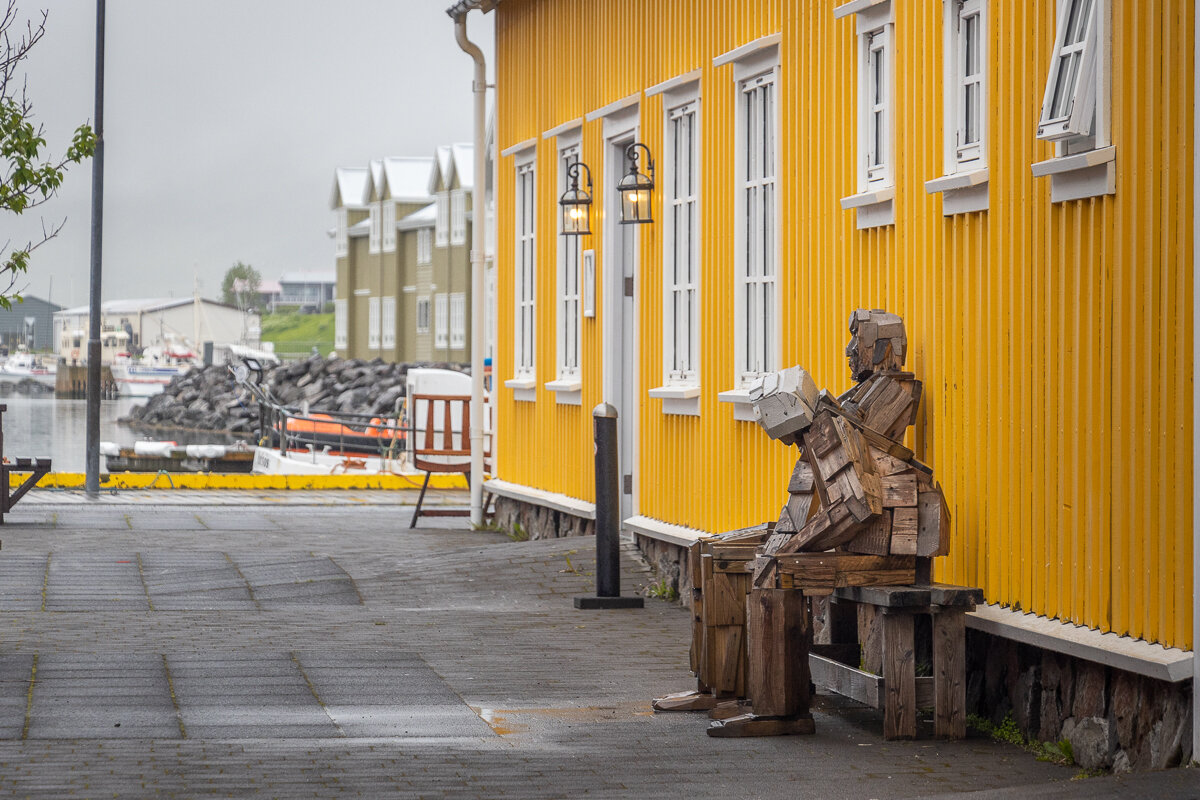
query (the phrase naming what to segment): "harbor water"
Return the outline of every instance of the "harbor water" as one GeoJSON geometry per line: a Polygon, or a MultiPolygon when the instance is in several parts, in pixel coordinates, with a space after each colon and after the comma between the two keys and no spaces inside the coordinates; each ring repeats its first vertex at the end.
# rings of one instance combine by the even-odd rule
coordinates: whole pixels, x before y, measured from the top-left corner
{"type": "MultiPolygon", "coordinates": [[[[10,459],[18,457],[51,457],[54,472],[84,472],[86,467],[86,400],[58,399],[48,395],[32,396],[13,393],[0,396],[0,402],[8,407],[3,416],[4,455],[10,459]]],[[[146,403],[146,398],[121,397],[100,402],[100,440],[114,442],[129,448],[137,440],[173,440],[180,444],[201,443],[228,444],[235,440],[227,434],[172,430],[153,430],[137,429],[117,421],[127,415],[132,407],[146,403]]]]}

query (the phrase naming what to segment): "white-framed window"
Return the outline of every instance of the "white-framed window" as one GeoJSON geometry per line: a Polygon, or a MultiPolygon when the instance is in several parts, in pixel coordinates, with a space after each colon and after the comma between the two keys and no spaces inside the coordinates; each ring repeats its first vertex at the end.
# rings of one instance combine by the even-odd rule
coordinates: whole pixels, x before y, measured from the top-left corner
{"type": "Polygon", "coordinates": [[[736,195],[735,200],[736,271],[735,302],[735,357],[737,386],[744,389],[759,375],[779,368],[780,337],[778,281],[780,255],[778,193],[778,62],[769,70],[738,80],[735,140],[736,195]]]}
{"type": "Polygon", "coordinates": [[[892,133],[894,66],[891,25],[884,25],[860,35],[860,92],[859,127],[864,156],[860,182],[862,191],[893,185],[893,140],[892,133]]]}
{"type": "Polygon", "coordinates": [[[449,224],[449,193],[445,191],[437,193],[435,198],[436,208],[435,235],[435,242],[438,247],[444,247],[448,244],[449,224]]]}
{"type": "Polygon", "coordinates": [[[536,319],[535,314],[536,266],[536,183],[535,150],[531,148],[519,157],[515,166],[514,221],[515,225],[514,282],[514,380],[533,380],[535,376],[536,319]]]}
{"type": "Polygon", "coordinates": [[[1059,202],[1116,193],[1116,149],[1112,144],[1110,126],[1111,102],[1111,0],[1057,0],[1055,40],[1037,130],[1038,138],[1055,142],[1055,157],[1032,165],[1033,174],[1038,177],[1051,176],[1051,201],[1059,202]]]}
{"type": "Polygon", "coordinates": [[[381,341],[383,349],[389,349],[394,347],[396,342],[396,297],[384,297],[382,300],[382,328],[381,341]]]}
{"type": "Polygon", "coordinates": [[[422,228],[417,231],[417,263],[420,265],[430,264],[432,261],[432,241],[433,231],[428,228],[422,228]]]}
{"type": "Polygon", "coordinates": [[[449,341],[451,349],[464,349],[466,340],[466,310],[465,293],[450,293],[449,298],[449,312],[450,328],[449,341]]]}
{"type": "Polygon", "coordinates": [[[444,349],[448,347],[449,331],[448,297],[446,293],[437,293],[434,298],[434,308],[435,348],[444,349]]]}
{"type": "Polygon", "coordinates": [[[348,255],[348,212],[346,208],[338,208],[336,212],[335,256],[336,257],[344,257],[348,255]]]}
{"type": "Polygon", "coordinates": [[[416,303],[416,333],[421,334],[428,334],[430,330],[430,318],[431,304],[429,295],[418,296],[416,303]]]}
{"type": "Polygon", "coordinates": [[[1096,0],[1065,0],[1058,3],[1055,42],[1037,132],[1039,138],[1055,141],[1095,135],[1094,117],[1097,96],[1099,12],[1101,3],[1096,0]]]}
{"type": "Polygon", "coordinates": [[[397,240],[396,217],[396,206],[394,202],[389,200],[384,202],[382,217],[382,250],[385,252],[394,252],[396,247],[397,240]]]}
{"type": "Polygon", "coordinates": [[[465,244],[466,239],[466,221],[465,192],[461,190],[454,190],[450,196],[450,211],[451,215],[450,230],[450,244],[457,245],[465,244]]]}
{"type": "Polygon", "coordinates": [[[381,329],[380,308],[380,297],[373,296],[368,298],[368,349],[377,351],[380,347],[380,333],[381,329]]]}
{"type": "Polygon", "coordinates": [[[664,233],[663,295],[664,303],[663,328],[665,383],[670,384],[699,384],[699,249],[700,245],[699,226],[699,98],[694,98],[666,109],[664,127],[665,150],[664,189],[664,233]]]}
{"type": "Polygon", "coordinates": [[[371,254],[376,254],[380,252],[381,216],[381,208],[380,204],[372,203],[369,210],[369,228],[368,251],[371,254]]]}
{"type": "Polygon", "coordinates": [[[334,299],[335,325],[335,349],[344,351],[348,346],[348,301],[345,299],[334,299]]]}
{"type": "Polygon", "coordinates": [[[927,193],[942,193],[944,215],[987,210],[989,197],[987,153],[988,141],[989,92],[987,80],[988,32],[988,0],[943,0],[943,114],[943,176],[925,182],[927,193]]]}
{"type": "MultiPolygon", "coordinates": [[[[560,382],[578,381],[580,374],[581,333],[580,292],[581,236],[559,236],[557,251],[557,312],[556,316],[557,342],[556,380],[560,382]]],[[[559,196],[567,190],[571,182],[567,171],[580,160],[580,146],[578,139],[559,136],[558,167],[559,196]]],[[[561,235],[561,214],[556,214],[559,224],[561,235]]],[[[577,388],[572,385],[569,390],[577,388]]]]}

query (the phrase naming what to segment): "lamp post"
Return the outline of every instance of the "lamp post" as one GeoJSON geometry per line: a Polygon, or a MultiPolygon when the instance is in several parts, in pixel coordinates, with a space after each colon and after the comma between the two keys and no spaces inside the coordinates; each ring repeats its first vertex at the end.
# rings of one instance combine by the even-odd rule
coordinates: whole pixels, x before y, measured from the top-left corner
{"type": "Polygon", "coordinates": [[[621,224],[643,224],[653,222],[651,211],[651,198],[654,185],[654,162],[650,150],[641,142],[635,142],[626,147],[625,154],[630,164],[629,172],[619,181],[617,188],[621,195],[621,224]],[[638,170],[638,147],[645,153],[648,175],[638,170]]]}
{"type": "Polygon", "coordinates": [[[85,492],[93,498],[99,495],[99,455],[101,348],[101,281],[102,247],[104,140],[103,127],[105,11],[105,0],[97,0],[95,71],[95,127],[96,144],[93,158],[92,181],[91,258],[89,300],[89,336],[87,346],[86,432],[85,447],[85,492]]]}

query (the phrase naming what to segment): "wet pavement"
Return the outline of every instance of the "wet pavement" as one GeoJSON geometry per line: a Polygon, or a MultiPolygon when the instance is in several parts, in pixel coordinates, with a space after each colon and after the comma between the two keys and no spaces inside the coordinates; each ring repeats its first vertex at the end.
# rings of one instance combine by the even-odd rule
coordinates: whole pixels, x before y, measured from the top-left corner
{"type": "MultiPolygon", "coordinates": [[[[690,614],[679,605],[650,599],[643,610],[578,611],[571,598],[594,589],[592,539],[512,542],[501,533],[468,531],[460,518],[410,531],[410,492],[123,492],[88,501],[79,493],[37,491],[22,501],[0,530],[0,794],[18,797],[763,797],[866,798],[975,795],[1018,798],[1200,796],[1197,770],[1075,780],[1079,769],[1043,763],[1019,749],[988,740],[883,742],[879,713],[834,696],[818,697],[816,736],[721,740],[705,737],[703,716],[652,714],[650,698],[693,686],[686,667],[690,614]]],[[[626,551],[622,577],[627,592],[655,582],[644,564],[626,551]]],[[[439,492],[434,501],[451,504],[462,495],[439,492]]]]}

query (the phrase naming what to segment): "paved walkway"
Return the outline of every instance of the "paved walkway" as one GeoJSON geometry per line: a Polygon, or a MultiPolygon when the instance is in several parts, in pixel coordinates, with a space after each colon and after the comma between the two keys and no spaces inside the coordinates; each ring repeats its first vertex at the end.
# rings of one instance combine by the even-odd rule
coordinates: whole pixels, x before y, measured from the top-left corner
{"type": "MultiPolygon", "coordinates": [[[[649,698],[690,686],[687,663],[688,612],[656,599],[639,611],[581,612],[570,599],[593,589],[591,539],[512,543],[502,535],[447,526],[410,531],[401,493],[125,492],[93,502],[70,492],[35,492],[18,506],[0,532],[0,794],[21,797],[327,797],[894,797],[933,796],[1076,797],[1197,796],[1195,770],[1071,782],[1077,770],[1038,762],[1022,751],[989,741],[885,743],[878,713],[828,695],[819,699],[815,737],[709,740],[703,716],[651,714],[649,698]]],[[[623,579],[629,589],[652,582],[642,565],[626,554],[623,579]]]]}

